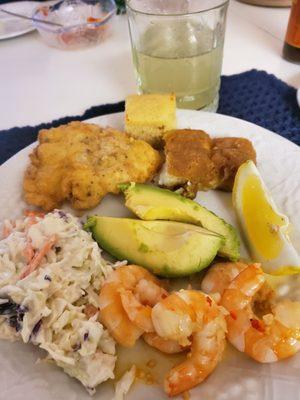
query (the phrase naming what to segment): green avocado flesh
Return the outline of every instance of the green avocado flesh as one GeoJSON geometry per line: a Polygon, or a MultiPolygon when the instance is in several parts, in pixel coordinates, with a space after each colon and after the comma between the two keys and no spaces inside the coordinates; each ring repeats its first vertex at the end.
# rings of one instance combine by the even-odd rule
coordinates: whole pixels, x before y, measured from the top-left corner
{"type": "Polygon", "coordinates": [[[240,256],[240,242],[235,228],[209,210],[195,202],[169,190],[163,189],[157,187],[144,184],[138,184],[132,183],[120,185],[120,189],[124,192],[126,201],[126,206],[140,218],[144,220],[169,220],[188,223],[197,225],[219,234],[225,238],[225,241],[218,252],[219,255],[234,261],[238,260],[240,256]]]}
{"type": "Polygon", "coordinates": [[[94,239],[98,242],[99,246],[114,256],[119,260],[126,260],[131,263],[137,264],[146,268],[155,274],[165,277],[172,277],[187,276],[203,269],[209,265],[215,257],[224,240],[222,236],[197,226],[178,222],[168,221],[147,221],[124,218],[116,218],[100,216],[89,217],[85,225],[85,229],[91,231],[94,239]]]}

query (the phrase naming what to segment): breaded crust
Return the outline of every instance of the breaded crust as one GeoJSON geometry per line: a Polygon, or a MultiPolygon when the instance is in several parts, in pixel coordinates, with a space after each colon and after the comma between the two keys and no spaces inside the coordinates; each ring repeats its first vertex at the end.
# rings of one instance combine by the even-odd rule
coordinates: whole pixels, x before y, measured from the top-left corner
{"type": "Polygon", "coordinates": [[[232,190],[234,180],[237,170],[241,164],[248,160],[252,160],[256,163],[256,154],[252,144],[248,139],[242,138],[233,138],[229,137],[223,138],[211,139],[209,135],[203,131],[199,130],[182,129],[169,131],[164,137],[165,145],[166,167],[163,168],[164,174],[163,178],[159,179],[159,182],[163,182],[162,186],[173,188],[183,187],[183,194],[189,197],[195,197],[198,190],[219,189],[228,191],[232,190]]]}
{"type": "Polygon", "coordinates": [[[77,122],[73,122],[56,128],[40,131],[38,138],[39,143],[30,156],[31,162],[24,176],[23,186],[25,199],[28,203],[41,207],[47,211],[59,206],[65,200],[69,200],[75,209],[88,209],[96,206],[107,193],[119,193],[118,184],[125,182],[143,182],[151,180],[161,163],[161,158],[158,152],[145,142],[140,140],[136,140],[124,133],[111,128],[102,128],[96,125],[77,122]]]}
{"type": "Polygon", "coordinates": [[[256,163],[256,153],[252,143],[246,138],[226,137],[224,138],[219,138],[213,139],[212,157],[211,158],[219,172],[220,185],[217,188],[228,191],[232,191],[235,176],[239,166],[249,159],[256,163]]]}
{"type": "Polygon", "coordinates": [[[218,172],[214,164],[210,158],[212,147],[212,140],[206,132],[199,130],[195,130],[184,129],[180,130],[174,130],[167,133],[164,138],[165,142],[165,150],[168,174],[178,177],[183,177],[190,183],[186,188],[192,197],[196,194],[197,190],[206,190],[211,188],[215,188],[218,184],[218,172]]]}

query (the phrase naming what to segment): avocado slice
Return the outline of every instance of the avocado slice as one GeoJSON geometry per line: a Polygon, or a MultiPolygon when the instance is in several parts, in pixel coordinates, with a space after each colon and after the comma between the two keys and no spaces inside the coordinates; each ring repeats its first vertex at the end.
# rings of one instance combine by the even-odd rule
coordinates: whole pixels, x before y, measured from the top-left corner
{"type": "Polygon", "coordinates": [[[240,242],[236,231],[234,227],[226,222],[215,214],[204,207],[195,202],[169,190],[156,187],[144,184],[130,183],[132,184],[123,184],[119,185],[120,189],[124,192],[126,201],[125,205],[140,218],[144,220],[170,220],[194,224],[205,228],[221,235],[226,239],[218,252],[219,255],[234,261],[238,260],[240,256],[240,242]]]}
{"type": "Polygon", "coordinates": [[[168,221],[147,221],[124,218],[116,218],[100,216],[93,216],[88,219],[84,229],[91,231],[94,238],[102,248],[114,256],[119,260],[127,260],[131,263],[140,265],[148,269],[155,274],[165,277],[173,277],[186,276],[199,271],[203,269],[209,265],[215,257],[224,240],[222,236],[197,226],[178,222],[168,221]]]}

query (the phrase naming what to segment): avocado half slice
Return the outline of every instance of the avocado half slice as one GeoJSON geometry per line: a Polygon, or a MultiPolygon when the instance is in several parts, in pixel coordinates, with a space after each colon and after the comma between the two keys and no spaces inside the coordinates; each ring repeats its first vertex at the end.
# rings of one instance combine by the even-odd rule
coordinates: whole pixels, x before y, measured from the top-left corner
{"type": "Polygon", "coordinates": [[[204,207],[195,202],[169,190],[160,188],[154,186],[143,184],[132,183],[118,185],[125,195],[126,206],[140,218],[144,220],[169,220],[183,222],[197,225],[219,234],[225,238],[225,242],[218,251],[219,255],[234,261],[238,260],[240,256],[240,242],[236,231],[234,227],[226,222],[215,214],[204,207]]]}
{"type": "Polygon", "coordinates": [[[220,247],[224,241],[223,237],[215,233],[194,225],[170,221],[147,221],[124,218],[116,218],[100,216],[93,216],[88,219],[84,229],[91,231],[94,238],[102,248],[114,256],[119,260],[128,260],[128,262],[140,265],[148,269],[155,274],[165,277],[173,277],[186,276],[199,271],[208,266],[215,257],[220,247]]]}

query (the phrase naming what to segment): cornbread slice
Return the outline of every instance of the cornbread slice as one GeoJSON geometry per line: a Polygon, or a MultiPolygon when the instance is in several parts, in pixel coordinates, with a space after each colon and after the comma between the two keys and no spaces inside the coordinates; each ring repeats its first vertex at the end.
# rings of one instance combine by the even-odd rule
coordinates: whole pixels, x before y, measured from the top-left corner
{"type": "Polygon", "coordinates": [[[166,131],[174,129],[176,125],[176,103],[175,95],[171,94],[146,94],[142,95],[131,95],[126,98],[125,113],[125,128],[126,132],[135,138],[146,141],[152,145],[158,147],[162,142],[163,135],[166,131]]]}

